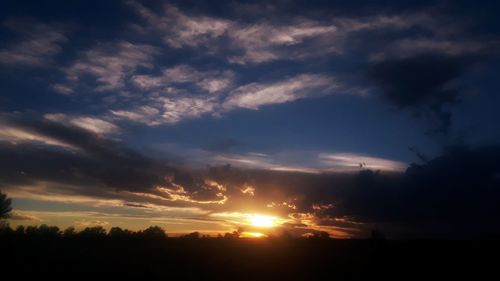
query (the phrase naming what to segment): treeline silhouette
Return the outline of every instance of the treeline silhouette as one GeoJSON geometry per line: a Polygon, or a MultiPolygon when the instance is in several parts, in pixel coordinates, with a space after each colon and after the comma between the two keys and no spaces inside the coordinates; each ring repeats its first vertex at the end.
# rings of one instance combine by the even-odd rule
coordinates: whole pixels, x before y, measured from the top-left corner
{"type": "Polygon", "coordinates": [[[379,231],[374,231],[371,239],[331,239],[320,235],[310,238],[294,238],[289,235],[254,239],[238,239],[241,230],[216,237],[208,237],[196,232],[177,237],[168,237],[162,228],[153,226],[140,231],[132,231],[116,227],[107,230],[100,226],[88,227],[78,232],[73,228],[62,229],[46,225],[11,228],[5,225],[0,233],[0,252],[2,269],[28,278],[31,274],[38,278],[43,275],[50,279],[69,278],[101,279],[108,278],[114,280],[124,278],[163,280],[355,280],[380,278],[404,280],[411,279],[439,279],[448,280],[459,277],[480,281],[496,274],[498,260],[496,256],[500,247],[497,239],[467,240],[385,240],[379,231]]]}
{"type": "MultiPolygon", "coordinates": [[[[72,226],[62,230],[56,226],[51,226],[44,224],[37,226],[26,226],[20,225],[13,229],[5,221],[0,224],[0,237],[13,237],[48,238],[87,238],[98,239],[102,238],[115,239],[142,239],[161,240],[169,237],[165,230],[158,226],[151,226],[142,230],[134,231],[117,227],[111,227],[108,232],[103,226],[98,226],[86,227],[79,231],[72,226]]],[[[233,239],[240,238],[244,231],[242,227],[236,230],[215,236],[205,235],[197,231],[185,234],[178,235],[170,238],[181,239],[208,239],[212,238],[223,239],[233,239]]],[[[299,238],[310,239],[329,239],[329,234],[326,232],[318,232],[308,236],[299,238]]],[[[276,236],[270,235],[266,239],[293,239],[292,235],[284,230],[281,235],[276,236]]],[[[372,235],[372,239],[384,239],[372,235]]]]}
{"type": "Polygon", "coordinates": [[[7,223],[2,226],[0,226],[0,235],[5,236],[24,236],[46,238],[51,238],[62,237],[69,238],[73,237],[92,238],[102,238],[106,237],[115,238],[130,238],[135,237],[151,239],[163,239],[169,237],[162,228],[158,226],[152,226],[142,230],[136,231],[132,231],[118,227],[112,227],[108,232],[104,227],[100,226],[87,227],[78,232],[74,227],[69,227],[63,230],[56,226],[51,226],[44,224],[37,226],[25,226],[21,225],[14,229],[11,228],[7,223]]]}

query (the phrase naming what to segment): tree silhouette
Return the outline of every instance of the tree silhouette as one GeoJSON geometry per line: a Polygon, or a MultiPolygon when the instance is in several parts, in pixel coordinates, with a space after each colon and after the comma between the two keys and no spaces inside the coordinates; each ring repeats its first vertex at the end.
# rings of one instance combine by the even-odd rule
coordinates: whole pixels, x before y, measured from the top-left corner
{"type": "Polygon", "coordinates": [[[8,196],[0,191],[0,220],[8,218],[9,214],[10,213],[12,209],[11,206],[12,200],[9,198],[6,197],[8,196]]]}
{"type": "Polygon", "coordinates": [[[96,226],[92,227],[87,227],[78,234],[83,237],[93,238],[97,238],[106,236],[106,229],[105,229],[101,226],[96,226]]]}
{"type": "Polygon", "coordinates": [[[123,229],[119,227],[112,227],[109,231],[108,235],[113,238],[117,238],[122,239],[120,238],[131,237],[133,234],[133,232],[127,229],[123,229]]]}
{"type": "Polygon", "coordinates": [[[76,235],[76,231],[74,227],[69,227],[64,230],[63,235],[65,237],[74,237],[72,236],[76,235]]]}
{"type": "Polygon", "coordinates": [[[141,236],[146,238],[155,239],[162,239],[167,237],[166,233],[165,232],[161,227],[157,226],[151,226],[141,232],[140,233],[141,236]]]}
{"type": "Polygon", "coordinates": [[[46,238],[51,237],[56,237],[60,236],[61,232],[57,226],[49,226],[45,224],[43,224],[39,226],[30,226],[26,227],[25,231],[24,231],[26,235],[33,237],[42,237],[46,238]]]}

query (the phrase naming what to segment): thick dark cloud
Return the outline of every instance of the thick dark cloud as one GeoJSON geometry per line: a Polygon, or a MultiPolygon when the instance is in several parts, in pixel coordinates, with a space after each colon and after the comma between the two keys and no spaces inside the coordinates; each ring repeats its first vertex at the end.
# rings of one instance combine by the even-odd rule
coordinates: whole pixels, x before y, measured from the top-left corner
{"type": "Polygon", "coordinates": [[[175,185],[179,185],[187,192],[201,198],[215,198],[214,191],[203,189],[203,179],[198,178],[193,174],[167,164],[167,160],[155,159],[144,155],[128,147],[119,141],[108,139],[94,133],[75,127],[47,120],[22,117],[10,115],[2,118],[2,122],[8,126],[61,144],[62,146],[47,145],[39,142],[13,141],[0,141],[0,174],[1,178],[0,184],[6,185],[32,184],[40,181],[44,181],[79,186],[89,186],[88,190],[84,188],[78,192],[87,194],[93,192],[103,196],[107,190],[141,192],[154,192],[157,186],[176,189],[175,185]],[[100,191],[94,189],[96,185],[104,189],[100,191]],[[200,189],[204,191],[203,195],[198,194],[200,189]]]}
{"type": "Polygon", "coordinates": [[[500,208],[497,203],[500,198],[500,146],[471,149],[462,147],[450,149],[447,153],[424,164],[413,164],[404,174],[391,176],[369,171],[365,171],[356,176],[353,188],[344,191],[341,198],[337,198],[337,207],[330,210],[335,216],[346,216],[365,223],[373,224],[406,226],[406,233],[420,233],[430,235],[443,235],[463,237],[484,232],[500,230],[500,208]]]}
{"type": "Polygon", "coordinates": [[[451,125],[451,115],[444,107],[458,102],[459,90],[456,84],[454,84],[463,72],[469,62],[464,58],[434,54],[426,54],[408,58],[387,60],[372,65],[368,72],[369,77],[380,89],[381,96],[392,105],[398,107],[396,108],[409,110],[417,114],[432,114],[432,117],[439,121],[437,132],[448,133],[451,125]]]}
{"type": "Polygon", "coordinates": [[[11,178],[15,174],[20,181],[24,178],[43,180],[70,179],[81,178],[87,180],[95,180],[111,187],[128,190],[144,190],[165,182],[159,175],[158,171],[173,171],[160,163],[145,157],[133,150],[116,141],[106,139],[82,129],[71,127],[66,125],[48,121],[39,121],[17,118],[10,118],[9,125],[48,138],[53,139],[77,149],[76,152],[58,147],[49,147],[35,143],[22,143],[2,142],[1,147],[1,158],[4,162],[2,171],[4,179],[11,178]]]}

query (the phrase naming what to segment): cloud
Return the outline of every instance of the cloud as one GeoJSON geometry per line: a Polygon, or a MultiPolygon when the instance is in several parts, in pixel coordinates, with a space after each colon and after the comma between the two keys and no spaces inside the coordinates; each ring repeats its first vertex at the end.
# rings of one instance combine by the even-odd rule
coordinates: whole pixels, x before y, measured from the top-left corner
{"type": "Polygon", "coordinates": [[[204,51],[205,55],[214,56],[221,56],[231,63],[247,65],[265,63],[278,60],[300,60],[344,53],[349,46],[346,45],[348,39],[358,33],[369,32],[376,30],[407,30],[411,28],[418,27],[431,31],[437,26],[435,18],[431,17],[428,13],[418,12],[403,15],[386,14],[363,16],[353,16],[349,17],[336,15],[323,20],[319,20],[301,16],[293,15],[285,20],[274,20],[268,19],[276,15],[268,15],[265,20],[261,13],[250,21],[245,21],[188,13],[170,4],[165,5],[160,13],[156,13],[136,1],[128,1],[129,5],[143,20],[142,24],[136,25],[142,32],[161,36],[166,45],[175,49],[183,47],[193,48],[204,51]]]}
{"type": "Polygon", "coordinates": [[[326,169],[333,171],[348,171],[359,170],[360,168],[373,170],[394,171],[402,171],[406,169],[407,165],[401,162],[380,158],[364,155],[348,153],[320,153],[318,156],[322,164],[327,167],[326,169]]]}
{"type": "Polygon", "coordinates": [[[44,118],[51,121],[59,123],[68,123],[80,128],[84,129],[89,131],[100,135],[115,134],[120,132],[120,128],[116,125],[108,121],[103,120],[98,118],[85,116],[69,116],[65,114],[59,113],[53,113],[51,114],[45,114],[44,118]]]}
{"type": "Polygon", "coordinates": [[[401,109],[406,109],[418,114],[423,114],[430,113],[434,119],[439,121],[439,127],[436,131],[444,133],[448,133],[451,126],[451,115],[443,108],[447,105],[456,103],[459,95],[459,91],[456,81],[463,72],[468,62],[465,58],[460,58],[443,55],[426,54],[408,58],[388,60],[373,64],[369,70],[369,77],[380,89],[380,93],[383,98],[391,104],[401,109]]]}
{"type": "Polygon", "coordinates": [[[36,221],[38,222],[42,220],[38,217],[30,214],[25,213],[21,211],[13,211],[13,212],[9,214],[9,220],[22,221],[36,221]]]}
{"type": "Polygon", "coordinates": [[[116,43],[100,44],[82,53],[80,58],[78,59],[67,68],[63,69],[67,80],[64,84],[57,84],[55,89],[63,93],[70,93],[70,87],[74,90],[87,74],[96,79],[97,86],[94,90],[99,92],[124,90],[127,80],[134,72],[138,67],[150,68],[154,68],[153,57],[159,53],[159,49],[153,46],[144,44],[135,44],[125,41],[121,41],[116,43]]]}
{"type": "Polygon", "coordinates": [[[50,136],[48,136],[39,133],[34,130],[25,130],[16,126],[12,126],[5,120],[0,120],[0,141],[5,141],[13,143],[22,142],[36,142],[48,145],[52,145],[66,148],[70,149],[74,149],[73,145],[68,144],[50,136]]]}
{"type": "Polygon", "coordinates": [[[321,170],[314,167],[310,167],[298,164],[287,162],[283,162],[268,155],[255,153],[239,154],[233,154],[225,153],[223,154],[217,154],[211,158],[211,162],[215,164],[230,164],[239,167],[250,169],[261,169],[279,171],[283,171],[303,173],[319,173],[321,170]]]}
{"type": "Polygon", "coordinates": [[[206,148],[202,150],[185,150],[181,153],[191,160],[192,164],[198,163],[202,165],[209,163],[213,165],[230,165],[234,167],[248,169],[260,169],[285,172],[305,173],[310,174],[333,173],[343,172],[348,173],[358,172],[364,170],[378,170],[386,172],[402,172],[408,167],[407,163],[386,158],[357,153],[335,153],[324,151],[289,151],[283,150],[279,152],[269,153],[248,152],[244,153],[238,153],[230,151],[233,146],[241,146],[241,144],[231,139],[225,139],[211,144],[206,148]]]}
{"type": "Polygon", "coordinates": [[[21,21],[21,20],[12,19],[4,22],[3,26],[13,31],[18,34],[20,38],[12,42],[4,48],[0,50],[0,64],[32,66],[42,67],[51,64],[54,56],[62,52],[61,45],[67,41],[64,30],[59,27],[41,23],[21,21]]]}
{"type": "Polygon", "coordinates": [[[260,63],[283,59],[301,59],[312,56],[317,55],[319,50],[322,54],[338,51],[336,47],[321,41],[327,38],[332,39],[336,34],[337,28],[331,24],[323,24],[310,20],[304,20],[288,25],[278,26],[268,23],[262,23],[246,26],[234,26],[229,31],[229,38],[236,49],[241,49],[244,54],[228,57],[229,62],[241,64],[252,63],[260,63]],[[296,47],[298,47],[307,41],[315,40],[314,44],[308,44],[308,51],[296,47]],[[290,49],[284,51],[283,48],[290,49]]]}
{"type": "Polygon", "coordinates": [[[74,223],[76,227],[82,229],[80,228],[94,227],[99,226],[103,227],[107,227],[109,224],[110,223],[106,221],[94,220],[78,220],[80,221],[75,221],[74,223]]]}
{"type": "Polygon", "coordinates": [[[257,109],[264,105],[277,104],[289,102],[302,98],[314,96],[320,96],[330,94],[337,86],[331,77],[314,74],[301,74],[282,81],[266,83],[253,83],[242,86],[232,91],[222,105],[224,109],[229,110],[238,107],[252,109],[257,109]]]}
{"type": "Polygon", "coordinates": [[[197,47],[206,44],[215,38],[222,36],[225,32],[230,24],[230,22],[225,20],[212,18],[205,16],[190,16],[183,13],[176,7],[168,4],[164,6],[162,15],[158,15],[149,9],[145,7],[136,1],[128,1],[129,6],[135,10],[147,23],[145,29],[154,30],[160,32],[164,43],[174,48],[189,47],[197,47]]]}
{"type": "Polygon", "coordinates": [[[495,202],[499,195],[498,189],[499,183],[498,174],[500,167],[498,156],[500,151],[497,146],[472,149],[463,147],[450,149],[447,153],[428,162],[420,165],[414,164],[400,177],[392,177],[374,173],[363,173],[358,176],[356,187],[346,194],[342,200],[332,211],[342,210],[344,215],[351,216],[366,223],[376,223],[380,225],[385,225],[389,230],[397,224],[407,228],[407,233],[426,235],[436,235],[440,232],[447,236],[462,237],[487,231],[494,231],[499,222],[496,215],[500,210],[495,202]]]}
{"type": "Polygon", "coordinates": [[[443,38],[404,38],[389,44],[383,52],[378,53],[371,55],[371,59],[375,61],[395,59],[396,58],[402,59],[420,55],[431,54],[438,54],[451,56],[455,56],[478,55],[487,52],[492,52],[489,50],[499,43],[497,42],[488,42],[470,39],[469,38],[460,40],[443,38]]]}
{"type": "Polygon", "coordinates": [[[160,110],[156,108],[149,106],[142,106],[131,110],[111,110],[110,112],[114,115],[119,118],[127,119],[132,121],[142,123],[153,126],[158,125],[162,123],[159,119],[160,110]]]}
{"type": "Polygon", "coordinates": [[[155,107],[145,106],[130,110],[111,110],[112,114],[118,117],[127,119],[133,121],[143,123],[148,125],[173,124],[185,119],[197,118],[204,114],[213,112],[216,105],[215,100],[211,98],[179,97],[181,98],[156,98],[154,101],[155,107]]]}
{"type": "MultiPolygon", "coordinates": [[[[52,88],[57,92],[67,95],[79,91],[107,92],[102,101],[111,105],[106,118],[128,120],[154,126],[164,124],[175,124],[183,120],[197,118],[210,114],[217,117],[225,112],[239,108],[258,109],[263,106],[290,102],[305,98],[324,96],[337,92],[342,84],[342,89],[352,89],[361,87],[352,85],[352,74],[316,72],[290,73],[287,77],[264,82],[258,78],[245,84],[238,83],[242,75],[228,68],[226,63],[256,64],[280,60],[292,60],[304,62],[305,58],[319,57],[328,58],[331,54],[348,56],[353,52],[362,51],[360,60],[367,59],[376,74],[379,67],[389,64],[392,58],[380,56],[378,50],[394,49],[394,57],[406,60],[408,55],[425,51],[441,51],[457,49],[449,53],[474,52],[482,48],[473,40],[459,47],[447,38],[458,32],[448,25],[436,31],[441,21],[421,11],[408,14],[382,14],[358,16],[338,15],[334,17],[321,19],[293,16],[286,20],[271,20],[258,17],[251,21],[243,21],[184,11],[174,5],[166,5],[158,13],[136,1],[128,1],[128,5],[140,16],[141,23],[133,26],[145,38],[160,36],[165,46],[161,47],[124,41],[99,44],[82,53],[78,59],[64,69],[66,82],[52,84],[52,88]],[[179,48],[194,50],[200,58],[213,57],[226,61],[220,66],[197,65],[193,62],[168,66],[158,65],[155,58],[166,58],[162,48],[175,54],[179,48]],[[364,42],[366,34],[371,34],[375,39],[370,50],[366,50],[364,42]],[[414,35],[411,29],[429,33],[426,37],[414,35]],[[89,83],[89,77],[96,80],[89,83]]],[[[445,104],[432,104],[426,112],[444,123],[437,130],[448,131],[450,115],[441,107],[445,104]]],[[[383,79],[376,75],[368,75],[380,87],[383,79]]],[[[413,108],[413,112],[421,111],[413,108]]]]}
{"type": "MultiPolygon", "coordinates": [[[[234,78],[234,73],[228,70],[224,71],[215,70],[205,71],[200,71],[186,64],[181,64],[163,70],[161,75],[156,76],[154,75],[141,75],[141,74],[132,76],[131,79],[137,87],[143,90],[151,90],[165,88],[168,86],[174,86],[180,84],[190,84],[209,93],[215,93],[225,89],[232,85],[234,78]]],[[[167,88],[167,93],[168,91],[170,88],[167,88]]]]}
{"type": "Polygon", "coordinates": [[[317,97],[332,94],[339,87],[332,77],[321,74],[302,74],[283,80],[264,83],[250,83],[236,88],[232,87],[234,74],[230,71],[200,71],[187,65],[179,65],[163,70],[162,76],[138,75],[131,77],[138,88],[150,91],[166,87],[166,93],[169,97],[157,95],[152,95],[140,102],[146,105],[125,109],[112,109],[110,113],[116,117],[142,123],[153,126],[163,124],[174,124],[186,119],[198,118],[206,114],[219,115],[227,111],[242,108],[257,109],[263,105],[277,104],[294,101],[301,98],[317,97]],[[195,92],[191,94],[188,90],[172,93],[171,90],[181,84],[186,84],[194,86],[195,92]],[[217,96],[212,93],[219,93],[217,96]]]}
{"type": "Polygon", "coordinates": [[[53,84],[51,87],[54,91],[60,94],[67,95],[69,95],[73,93],[75,91],[70,86],[62,84],[53,84]]]}
{"type": "Polygon", "coordinates": [[[16,142],[0,142],[0,152],[1,158],[9,168],[1,171],[2,179],[0,185],[9,186],[28,186],[43,183],[50,183],[55,187],[59,182],[68,194],[76,193],[99,197],[127,197],[122,192],[135,192],[152,194],[163,200],[163,204],[173,201],[186,202],[201,202],[201,194],[198,189],[202,189],[204,201],[219,197],[220,191],[204,188],[204,181],[180,169],[166,165],[163,161],[147,157],[125,146],[117,140],[106,139],[101,136],[90,131],[68,123],[55,122],[48,119],[39,121],[10,115],[2,117],[4,125],[25,134],[17,135],[16,142]],[[39,143],[34,143],[32,135],[38,136],[39,143]],[[46,139],[55,141],[47,143],[46,139]],[[170,194],[164,190],[172,190],[170,194]],[[178,195],[183,197],[173,198],[178,195]]]}

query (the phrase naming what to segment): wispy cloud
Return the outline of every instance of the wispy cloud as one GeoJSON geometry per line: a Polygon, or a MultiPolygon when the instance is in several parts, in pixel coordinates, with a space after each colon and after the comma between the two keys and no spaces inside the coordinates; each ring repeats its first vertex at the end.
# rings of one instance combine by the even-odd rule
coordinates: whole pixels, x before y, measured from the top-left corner
{"type": "Polygon", "coordinates": [[[185,64],[181,64],[163,70],[161,75],[145,75],[141,74],[132,76],[131,79],[137,87],[143,90],[154,90],[163,88],[168,93],[174,89],[176,84],[190,84],[210,93],[216,93],[229,87],[233,82],[235,74],[229,70],[223,71],[215,70],[205,71],[201,71],[185,64]]]}
{"type": "Polygon", "coordinates": [[[98,45],[84,52],[81,57],[68,67],[63,70],[67,80],[65,84],[58,84],[55,89],[63,93],[70,93],[69,88],[75,88],[83,77],[89,75],[96,79],[97,86],[94,90],[100,92],[107,91],[116,91],[123,90],[126,84],[128,77],[132,75],[137,68],[141,67],[150,68],[154,67],[153,60],[154,56],[159,53],[159,49],[150,45],[140,44],[135,44],[125,41],[114,43],[98,45]]]}
{"type": "Polygon", "coordinates": [[[190,119],[199,117],[204,114],[214,112],[216,104],[214,98],[199,98],[193,97],[165,98],[162,97],[158,98],[154,98],[152,101],[153,106],[143,106],[126,110],[111,110],[112,114],[117,117],[154,126],[162,124],[173,124],[185,119],[190,119]]]}
{"type": "Polygon", "coordinates": [[[65,124],[70,124],[97,134],[102,135],[116,134],[116,133],[120,132],[120,128],[116,125],[108,121],[99,118],[87,116],[70,116],[66,114],[60,113],[48,113],[44,115],[44,118],[51,121],[60,123],[65,124]]]}
{"type": "Polygon", "coordinates": [[[68,40],[63,29],[59,27],[41,23],[20,21],[12,19],[4,22],[3,26],[13,31],[19,35],[19,39],[12,42],[4,48],[0,50],[0,64],[16,65],[35,66],[39,67],[46,66],[51,63],[54,56],[62,52],[61,45],[68,40]]]}
{"type": "Polygon", "coordinates": [[[198,47],[209,44],[213,39],[221,37],[232,23],[228,20],[218,19],[206,16],[190,16],[180,11],[177,7],[168,4],[164,6],[162,14],[158,15],[138,2],[133,0],[127,2],[147,23],[144,29],[151,31],[160,32],[164,43],[174,48],[180,48],[185,46],[192,47],[198,47]]]}
{"type": "Polygon", "coordinates": [[[253,83],[242,86],[231,92],[223,104],[223,108],[227,110],[237,107],[252,109],[257,109],[261,106],[266,105],[290,102],[301,98],[319,96],[331,94],[337,86],[332,78],[327,76],[311,74],[303,74],[284,80],[275,82],[263,83],[253,83]]]}
{"type": "Polygon", "coordinates": [[[407,168],[407,164],[402,162],[360,154],[350,153],[320,153],[318,156],[320,162],[326,170],[337,171],[359,171],[359,169],[381,170],[384,171],[403,171],[407,168]]]}
{"type": "Polygon", "coordinates": [[[144,22],[138,26],[143,32],[160,35],[167,46],[173,48],[187,47],[200,49],[208,56],[223,56],[229,63],[244,64],[257,64],[280,60],[300,60],[334,54],[342,54],[350,47],[346,44],[349,38],[359,33],[383,30],[407,30],[411,28],[419,28],[437,35],[436,26],[440,26],[439,32],[443,33],[444,27],[437,19],[427,13],[417,12],[403,15],[397,14],[384,14],[360,17],[351,17],[333,16],[329,19],[317,20],[312,18],[293,16],[285,21],[272,21],[258,17],[254,22],[245,22],[210,16],[187,13],[172,5],[165,5],[159,13],[153,11],[136,1],[129,1],[129,6],[137,12],[144,22]]]}

